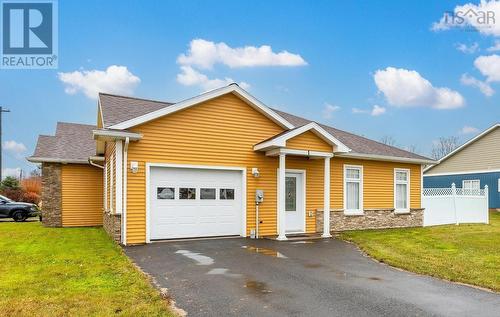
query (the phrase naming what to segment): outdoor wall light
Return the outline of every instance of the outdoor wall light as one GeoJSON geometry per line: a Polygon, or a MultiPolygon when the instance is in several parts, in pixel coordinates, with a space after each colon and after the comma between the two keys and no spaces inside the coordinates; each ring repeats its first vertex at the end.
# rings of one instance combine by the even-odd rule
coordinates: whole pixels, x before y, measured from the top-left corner
{"type": "Polygon", "coordinates": [[[131,161],[130,164],[130,168],[132,173],[137,173],[139,168],[138,163],[137,161],[131,161]]]}
{"type": "Polygon", "coordinates": [[[252,168],[252,175],[256,178],[258,178],[260,176],[260,172],[259,172],[258,168],[254,168],[256,167],[252,168]]]}

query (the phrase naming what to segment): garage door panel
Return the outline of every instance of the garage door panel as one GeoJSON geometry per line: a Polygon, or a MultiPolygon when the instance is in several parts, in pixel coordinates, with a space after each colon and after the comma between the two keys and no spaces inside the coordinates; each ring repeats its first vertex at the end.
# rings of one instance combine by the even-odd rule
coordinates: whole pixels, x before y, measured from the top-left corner
{"type": "MultiPolygon", "coordinates": [[[[150,194],[150,225],[151,239],[163,239],[235,235],[239,235],[241,231],[242,218],[242,175],[241,171],[161,167],[151,167],[150,194]],[[194,199],[180,199],[180,188],[188,188],[195,189],[194,199]],[[234,191],[234,199],[221,199],[221,188],[223,193],[228,189],[234,191]],[[202,188],[207,199],[201,199],[202,188]],[[171,187],[175,190],[172,196],[171,187]]],[[[193,191],[183,190],[185,197],[192,197],[193,191]]]]}

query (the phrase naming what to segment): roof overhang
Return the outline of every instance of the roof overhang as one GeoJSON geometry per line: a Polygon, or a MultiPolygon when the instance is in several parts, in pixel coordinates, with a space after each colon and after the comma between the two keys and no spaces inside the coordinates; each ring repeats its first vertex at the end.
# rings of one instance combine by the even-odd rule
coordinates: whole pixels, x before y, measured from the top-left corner
{"type": "Polygon", "coordinates": [[[436,164],[438,161],[427,159],[410,158],[402,157],[389,156],[372,154],[352,153],[347,153],[337,154],[334,156],[338,157],[353,158],[357,159],[372,160],[383,161],[398,162],[405,163],[424,164],[428,165],[429,164],[436,164]]]}
{"type": "Polygon", "coordinates": [[[255,151],[267,151],[278,148],[282,148],[286,147],[286,142],[290,139],[308,131],[315,133],[319,137],[332,146],[332,152],[341,153],[346,153],[351,150],[345,145],[329,133],[318,124],[314,122],[312,122],[305,125],[280,134],[275,137],[257,144],[253,147],[255,151]]]}
{"type": "Polygon", "coordinates": [[[142,138],[142,134],[131,132],[126,131],[122,131],[103,129],[99,129],[97,130],[93,130],[93,138],[96,140],[102,141],[121,140],[125,140],[128,138],[129,141],[137,141],[141,139],[142,138]]]}
{"type": "Polygon", "coordinates": [[[88,159],[71,159],[53,158],[41,157],[37,157],[31,156],[33,157],[28,157],[26,158],[29,162],[34,163],[52,163],[71,164],[89,164],[88,159]]]}
{"type": "Polygon", "coordinates": [[[192,98],[187,99],[183,101],[132,119],[110,126],[109,129],[123,130],[176,112],[229,93],[235,94],[255,109],[279,125],[285,128],[290,129],[295,128],[292,124],[276,113],[236,84],[233,83],[227,86],[213,90],[192,98]]]}

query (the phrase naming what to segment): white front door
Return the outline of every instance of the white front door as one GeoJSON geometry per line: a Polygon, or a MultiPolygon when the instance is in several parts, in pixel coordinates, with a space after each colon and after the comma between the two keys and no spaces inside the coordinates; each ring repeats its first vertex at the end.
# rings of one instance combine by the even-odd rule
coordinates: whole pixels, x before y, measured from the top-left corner
{"type": "Polygon", "coordinates": [[[304,177],[303,173],[286,172],[285,181],[285,202],[286,224],[286,233],[301,233],[305,232],[305,216],[304,177]]]}

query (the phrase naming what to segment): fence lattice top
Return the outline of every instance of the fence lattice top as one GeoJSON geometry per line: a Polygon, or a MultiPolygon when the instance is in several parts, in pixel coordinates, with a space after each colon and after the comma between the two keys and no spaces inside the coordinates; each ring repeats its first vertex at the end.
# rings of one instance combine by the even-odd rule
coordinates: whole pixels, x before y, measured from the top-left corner
{"type": "Polygon", "coordinates": [[[452,196],[454,190],[456,196],[485,196],[487,193],[487,187],[484,189],[471,189],[457,188],[454,187],[450,188],[424,188],[423,191],[423,195],[426,196],[452,196]]]}

